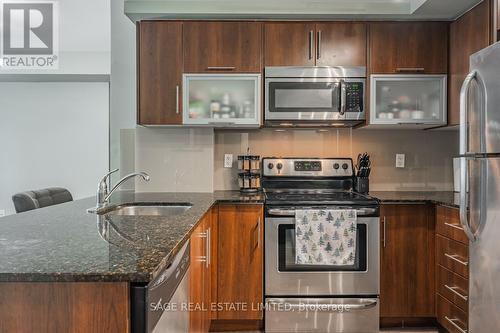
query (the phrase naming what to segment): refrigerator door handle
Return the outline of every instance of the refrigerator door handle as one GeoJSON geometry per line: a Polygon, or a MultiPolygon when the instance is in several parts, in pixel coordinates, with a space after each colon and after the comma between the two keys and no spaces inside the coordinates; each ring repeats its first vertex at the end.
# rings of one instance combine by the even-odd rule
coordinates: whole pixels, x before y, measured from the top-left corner
{"type": "Polygon", "coordinates": [[[460,204],[459,213],[460,217],[460,221],[466,235],[471,242],[475,242],[476,238],[471,229],[469,223],[467,214],[468,202],[467,197],[468,197],[467,193],[468,175],[468,159],[465,157],[461,157],[460,160],[460,196],[459,200],[460,204]]]}
{"type": "Polygon", "coordinates": [[[470,86],[472,82],[477,76],[477,72],[473,71],[467,75],[462,85],[460,93],[460,154],[463,155],[467,154],[468,150],[468,110],[467,106],[468,100],[468,93],[470,86]]]}
{"type": "MultiPolygon", "coordinates": [[[[487,208],[485,207],[487,198],[486,189],[488,185],[487,182],[486,169],[487,158],[465,157],[460,157],[460,189],[459,202],[460,206],[459,211],[460,222],[470,242],[476,242],[486,220],[487,208]],[[477,229],[475,230],[471,227],[470,220],[468,213],[469,211],[471,216],[474,216],[474,211],[469,204],[469,195],[467,192],[467,188],[470,183],[469,180],[469,160],[470,160],[480,163],[479,170],[479,188],[475,190],[478,191],[479,201],[478,199],[479,206],[477,209],[479,213],[478,216],[478,222],[474,224],[477,229]]],[[[473,190],[472,185],[471,184],[469,191],[473,190]]]]}

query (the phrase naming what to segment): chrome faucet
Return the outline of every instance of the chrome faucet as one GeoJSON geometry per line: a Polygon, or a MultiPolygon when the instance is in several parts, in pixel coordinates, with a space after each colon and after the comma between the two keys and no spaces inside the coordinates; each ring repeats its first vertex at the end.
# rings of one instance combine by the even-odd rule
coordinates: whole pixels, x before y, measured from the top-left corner
{"type": "Polygon", "coordinates": [[[142,172],[132,173],[126,176],[119,180],[117,184],[108,192],[108,180],[110,175],[118,171],[120,169],[115,169],[108,173],[102,178],[98,184],[97,195],[97,204],[95,208],[88,209],[88,212],[95,213],[107,206],[109,203],[109,198],[123,183],[129,179],[137,176],[141,177],[145,181],[150,181],[150,176],[146,173],[142,172]]]}

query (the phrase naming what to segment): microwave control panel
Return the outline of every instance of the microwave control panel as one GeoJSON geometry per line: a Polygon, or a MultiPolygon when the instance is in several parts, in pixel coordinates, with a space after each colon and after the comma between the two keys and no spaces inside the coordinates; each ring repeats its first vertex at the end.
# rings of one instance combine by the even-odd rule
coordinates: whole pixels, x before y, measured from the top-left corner
{"type": "Polygon", "coordinates": [[[346,96],[346,112],[363,112],[363,101],[364,91],[362,82],[345,82],[346,96]]]}

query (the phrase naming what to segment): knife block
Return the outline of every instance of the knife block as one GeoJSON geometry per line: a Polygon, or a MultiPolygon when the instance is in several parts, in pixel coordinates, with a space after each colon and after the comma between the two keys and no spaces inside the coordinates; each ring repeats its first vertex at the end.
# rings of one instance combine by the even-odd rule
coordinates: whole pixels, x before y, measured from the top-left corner
{"type": "Polygon", "coordinates": [[[362,194],[368,194],[369,190],[369,178],[367,177],[355,177],[355,191],[362,194]]]}

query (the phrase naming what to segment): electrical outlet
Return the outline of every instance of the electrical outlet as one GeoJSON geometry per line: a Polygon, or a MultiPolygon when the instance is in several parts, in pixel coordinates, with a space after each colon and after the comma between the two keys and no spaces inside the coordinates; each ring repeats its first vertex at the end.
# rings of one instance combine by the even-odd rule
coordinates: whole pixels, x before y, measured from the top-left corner
{"type": "Polygon", "coordinates": [[[224,154],[224,168],[232,168],[233,160],[233,154],[224,154]]]}
{"type": "Polygon", "coordinates": [[[6,216],[5,215],[5,210],[4,209],[0,209],[0,217],[6,216]]]}
{"type": "Polygon", "coordinates": [[[405,154],[396,154],[396,168],[405,168],[405,154]]]}

